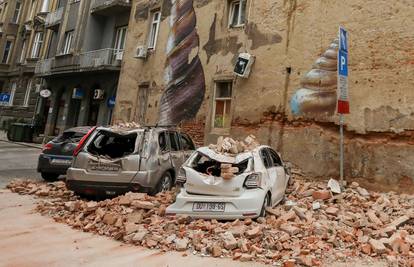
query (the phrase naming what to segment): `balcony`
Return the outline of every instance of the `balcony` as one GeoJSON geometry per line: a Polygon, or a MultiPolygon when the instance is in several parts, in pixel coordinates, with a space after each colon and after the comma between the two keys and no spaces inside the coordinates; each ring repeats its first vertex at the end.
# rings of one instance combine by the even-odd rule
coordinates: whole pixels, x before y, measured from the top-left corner
{"type": "Polygon", "coordinates": [[[54,11],[47,14],[45,22],[45,27],[49,29],[56,30],[58,29],[63,16],[63,7],[60,7],[54,11]]]}
{"type": "Polygon", "coordinates": [[[83,53],[80,54],[79,65],[82,72],[88,69],[98,70],[105,69],[119,70],[121,63],[123,55],[123,51],[118,50],[110,48],[96,50],[83,53]]]}
{"type": "Polygon", "coordinates": [[[50,74],[51,72],[53,61],[54,60],[53,58],[49,58],[49,59],[40,60],[36,63],[35,70],[35,75],[40,76],[45,76],[50,74]]]}
{"type": "Polygon", "coordinates": [[[123,12],[130,11],[131,7],[131,0],[93,0],[91,7],[91,14],[95,14],[105,16],[110,16],[118,14],[123,12]]]}

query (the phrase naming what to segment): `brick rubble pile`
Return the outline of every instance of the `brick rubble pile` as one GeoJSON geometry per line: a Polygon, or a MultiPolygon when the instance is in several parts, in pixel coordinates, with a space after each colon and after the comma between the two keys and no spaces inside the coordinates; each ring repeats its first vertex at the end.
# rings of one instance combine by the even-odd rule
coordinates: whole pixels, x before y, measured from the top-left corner
{"type": "Polygon", "coordinates": [[[285,266],[318,266],[326,262],[342,260],[349,261],[349,257],[362,258],[367,261],[383,259],[391,265],[414,267],[414,196],[405,194],[369,192],[353,182],[345,191],[335,195],[324,182],[309,182],[302,180],[296,180],[289,186],[284,203],[273,208],[268,208],[266,218],[240,220],[219,222],[215,220],[195,220],[185,216],[165,216],[165,208],[175,199],[174,192],[161,193],[156,196],[150,196],[140,193],[128,193],[122,196],[97,202],[80,199],[67,190],[63,182],[45,184],[18,180],[7,185],[14,193],[35,195],[40,198],[36,209],[43,215],[51,216],[55,221],[65,223],[77,229],[111,237],[127,243],[168,251],[173,250],[182,252],[184,256],[191,253],[203,256],[228,257],[242,261],[254,261],[285,266]]]}
{"type": "Polygon", "coordinates": [[[259,146],[259,144],[256,139],[255,135],[250,135],[243,140],[244,141],[239,141],[234,139],[230,137],[225,137],[221,136],[217,139],[217,143],[215,144],[211,144],[210,143],[209,148],[213,150],[217,153],[226,154],[224,155],[234,156],[240,153],[250,151],[254,149],[259,146]]]}

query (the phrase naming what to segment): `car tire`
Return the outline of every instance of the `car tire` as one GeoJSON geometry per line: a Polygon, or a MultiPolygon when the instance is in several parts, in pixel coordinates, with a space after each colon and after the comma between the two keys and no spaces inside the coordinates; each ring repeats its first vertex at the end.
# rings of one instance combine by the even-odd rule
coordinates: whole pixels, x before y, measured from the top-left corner
{"type": "Polygon", "coordinates": [[[42,171],[41,176],[45,181],[51,182],[56,181],[58,180],[59,174],[51,173],[47,173],[43,172],[42,171]]]}
{"type": "Polygon", "coordinates": [[[270,201],[270,195],[268,194],[267,193],[264,199],[261,211],[259,217],[265,217],[266,215],[266,207],[269,205],[270,201]]]}
{"type": "Polygon", "coordinates": [[[173,180],[171,175],[170,172],[165,172],[162,176],[157,185],[155,192],[155,194],[157,193],[171,190],[171,189],[173,185],[173,180]]]}

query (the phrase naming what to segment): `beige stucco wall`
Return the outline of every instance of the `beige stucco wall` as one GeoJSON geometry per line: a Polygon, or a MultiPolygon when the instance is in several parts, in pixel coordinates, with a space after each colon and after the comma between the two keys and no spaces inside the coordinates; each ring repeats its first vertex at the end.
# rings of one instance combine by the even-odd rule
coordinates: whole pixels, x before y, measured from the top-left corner
{"type": "MultiPolygon", "coordinates": [[[[414,35],[414,4],[410,1],[402,0],[388,1],[384,0],[372,1],[351,0],[347,1],[303,0],[248,0],[248,24],[246,28],[229,29],[227,19],[227,2],[216,0],[193,0],[197,18],[197,31],[200,39],[199,54],[204,70],[206,81],[205,100],[197,116],[200,121],[206,120],[205,139],[212,142],[218,134],[229,134],[242,137],[251,132],[257,134],[262,142],[271,144],[283,152],[286,158],[298,165],[306,172],[314,176],[337,175],[338,169],[337,134],[337,114],[321,121],[310,118],[304,119],[309,123],[303,124],[296,122],[304,120],[292,115],[289,104],[291,97],[300,87],[301,78],[311,69],[314,62],[327,48],[337,34],[339,25],[345,26],[350,34],[350,61],[349,94],[352,114],[346,116],[347,137],[351,139],[347,147],[347,175],[355,177],[374,177],[395,184],[403,177],[414,177],[414,169],[408,161],[414,151],[412,144],[414,125],[414,35]],[[214,79],[234,78],[232,107],[233,128],[222,131],[211,129],[211,112],[214,79]],[[235,78],[231,75],[238,52],[247,52],[257,57],[249,79],[235,78]],[[394,148],[395,142],[403,149],[394,148]],[[373,155],[378,159],[372,161],[373,155]],[[286,72],[291,67],[291,73],[286,72]]],[[[138,0],[133,2],[126,48],[119,86],[114,120],[137,120],[139,107],[137,101],[139,83],[149,83],[149,99],[147,104],[146,123],[151,124],[157,122],[160,97],[165,87],[164,80],[165,50],[169,29],[168,18],[170,5],[169,1],[156,1],[138,0]],[[133,58],[136,47],[146,43],[149,28],[148,11],[160,7],[164,16],[160,28],[156,50],[151,52],[146,60],[133,58]]]]}

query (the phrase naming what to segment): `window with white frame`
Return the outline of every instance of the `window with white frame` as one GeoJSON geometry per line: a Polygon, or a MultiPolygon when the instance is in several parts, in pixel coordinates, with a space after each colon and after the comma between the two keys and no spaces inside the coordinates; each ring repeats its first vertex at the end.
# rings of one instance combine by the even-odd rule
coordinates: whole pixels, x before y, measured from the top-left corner
{"type": "Polygon", "coordinates": [[[214,101],[213,108],[213,128],[230,128],[231,122],[231,112],[232,90],[232,81],[221,81],[215,83],[214,101]]]}
{"type": "Polygon", "coordinates": [[[17,86],[17,83],[15,82],[13,82],[11,86],[10,94],[9,103],[10,106],[13,106],[14,98],[17,86]]]}
{"type": "Polygon", "coordinates": [[[13,44],[11,40],[7,40],[5,45],[2,61],[3,64],[8,64],[9,62],[10,55],[12,47],[12,43],[13,44]]]}
{"type": "Polygon", "coordinates": [[[230,2],[229,11],[229,27],[239,27],[244,26],[245,22],[246,6],[246,0],[236,0],[230,2]]]}
{"type": "Polygon", "coordinates": [[[12,20],[13,23],[18,23],[18,22],[20,15],[21,7],[21,3],[22,2],[18,1],[16,3],[15,9],[12,20]]]}
{"type": "Polygon", "coordinates": [[[124,26],[116,29],[116,36],[114,45],[114,49],[115,57],[121,59],[122,59],[123,52],[125,48],[126,35],[127,31],[127,27],[125,26],[124,26]]]}
{"type": "Polygon", "coordinates": [[[158,11],[154,11],[156,12],[152,12],[152,21],[151,23],[149,36],[148,43],[148,49],[155,49],[156,45],[157,39],[160,23],[161,17],[161,13],[158,11]]]}
{"type": "Polygon", "coordinates": [[[27,12],[27,14],[26,21],[30,21],[33,17],[35,8],[35,5],[36,1],[35,0],[31,0],[31,3],[29,12],[27,12]]]}
{"type": "Polygon", "coordinates": [[[73,37],[73,31],[69,31],[65,33],[64,46],[62,48],[62,54],[69,54],[71,50],[72,43],[73,37]]]}
{"type": "Polygon", "coordinates": [[[30,95],[32,88],[32,79],[29,79],[28,81],[26,90],[23,104],[24,107],[28,107],[29,105],[30,95]]]}
{"type": "Polygon", "coordinates": [[[32,48],[31,54],[31,58],[39,58],[43,42],[43,37],[44,33],[42,32],[37,32],[35,36],[32,48]]]}
{"type": "Polygon", "coordinates": [[[24,63],[25,59],[26,49],[26,40],[23,40],[22,48],[20,57],[18,62],[20,63],[24,63]]]}

